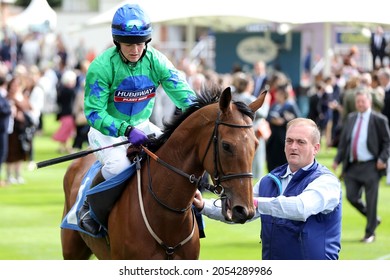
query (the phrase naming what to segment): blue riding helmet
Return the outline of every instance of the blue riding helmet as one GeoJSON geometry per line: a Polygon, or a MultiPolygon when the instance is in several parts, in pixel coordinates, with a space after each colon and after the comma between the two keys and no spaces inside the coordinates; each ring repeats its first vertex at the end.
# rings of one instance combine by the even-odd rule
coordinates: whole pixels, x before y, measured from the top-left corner
{"type": "Polygon", "coordinates": [[[150,20],[146,13],[141,9],[139,5],[135,4],[126,4],[118,9],[115,14],[112,21],[112,34],[114,42],[126,43],[131,44],[135,44],[145,42],[147,43],[150,42],[151,38],[152,29],[150,20]]]}

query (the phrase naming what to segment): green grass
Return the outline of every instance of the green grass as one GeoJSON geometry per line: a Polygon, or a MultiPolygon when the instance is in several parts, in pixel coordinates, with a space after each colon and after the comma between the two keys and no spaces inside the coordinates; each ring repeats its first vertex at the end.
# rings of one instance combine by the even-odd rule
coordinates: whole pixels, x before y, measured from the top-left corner
{"type": "MultiPolygon", "coordinates": [[[[60,226],[64,199],[62,188],[62,179],[69,161],[32,171],[28,171],[26,165],[23,170],[23,175],[26,181],[26,185],[16,185],[0,188],[0,260],[62,260],[60,237],[60,226]]],[[[385,178],[383,178],[381,184],[379,195],[378,212],[382,219],[382,223],[377,231],[377,241],[371,244],[361,244],[358,240],[364,235],[365,219],[345,201],[344,194],[342,235],[342,248],[339,259],[346,260],[363,260],[390,259],[390,208],[387,204],[390,199],[390,186],[385,186],[385,178]]],[[[243,225],[230,225],[205,218],[206,226],[206,238],[201,239],[201,249],[200,260],[261,260],[261,245],[259,237],[260,225],[259,220],[243,225]]],[[[43,135],[36,136],[35,145],[35,161],[41,161],[60,156],[57,152],[58,145],[50,139],[58,125],[53,115],[45,116],[43,135]]],[[[324,150],[324,147],[318,157],[318,161],[330,167],[336,149],[324,150]]]]}

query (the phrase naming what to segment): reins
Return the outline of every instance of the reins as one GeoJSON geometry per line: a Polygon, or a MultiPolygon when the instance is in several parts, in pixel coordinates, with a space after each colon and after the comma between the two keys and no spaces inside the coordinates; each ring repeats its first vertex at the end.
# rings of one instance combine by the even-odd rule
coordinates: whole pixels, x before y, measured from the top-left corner
{"type": "MultiPolygon", "coordinates": [[[[148,187],[149,190],[154,199],[161,205],[165,208],[173,212],[181,214],[185,213],[191,206],[193,204],[191,203],[185,208],[180,209],[171,207],[167,205],[167,204],[160,200],[154,192],[152,188],[152,182],[150,170],[150,157],[147,157],[148,175],[149,180],[148,187]]],[[[187,176],[186,175],[183,171],[183,176],[187,176]]],[[[189,179],[190,181],[192,180],[190,179],[189,179]]],[[[179,169],[178,171],[180,171],[179,169]]]]}
{"type": "Polygon", "coordinates": [[[167,258],[167,259],[171,259],[173,254],[174,254],[175,250],[179,248],[189,241],[193,237],[195,230],[195,219],[193,211],[192,214],[192,218],[193,222],[192,226],[192,230],[189,236],[175,246],[169,246],[164,243],[153,230],[149,223],[145,212],[142,195],[141,186],[141,167],[140,160],[137,155],[136,164],[137,174],[138,196],[141,212],[144,222],[149,232],[155,240],[160,246],[162,246],[165,251],[167,258]]]}

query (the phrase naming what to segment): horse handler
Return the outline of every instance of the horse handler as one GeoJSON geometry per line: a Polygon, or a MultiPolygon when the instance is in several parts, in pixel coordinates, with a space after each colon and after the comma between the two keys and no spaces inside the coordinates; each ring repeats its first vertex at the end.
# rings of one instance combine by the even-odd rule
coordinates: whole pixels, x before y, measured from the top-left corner
{"type": "MultiPolygon", "coordinates": [[[[160,129],[149,120],[154,107],[157,87],[161,85],[164,90],[176,106],[182,110],[188,108],[195,96],[194,92],[181,74],[166,57],[148,44],[151,40],[152,28],[149,18],[138,4],[126,4],[118,9],[114,15],[111,27],[114,46],[105,51],[93,60],[86,75],[85,92],[85,115],[91,128],[88,134],[89,145],[93,149],[99,148],[121,142],[127,138],[132,145],[142,145],[147,139],[147,134],[161,135],[160,129]]],[[[98,160],[102,163],[102,167],[93,180],[91,188],[110,178],[115,176],[124,170],[131,164],[127,157],[126,152],[128,145],[123,145],[107,150],[101,150],[96,153],[98,160]]],[[[87,199],[79,212],[79,227],[95,235],[99,230],[99,225],[90,215],[87,199]]]]}
{"type": "MultiPolygon", "coordinates": [[[[287,125],[287,129],[284,149],[288,163],[274,169],[254,186],[254,204],[257,211],[254,219],[261,217],[262,260],[317,260],[338,259],[341,246],[341,217],[342,213],[341,198],[341,185],[336,176],[332,174],[330,170],[316,161],[315,157],[320,148],[320,131],[312,119],[297,118],[290,121],[287,125]]],[[[221,211],[211,199],[203,200],[200,193],[197,193],[194,200],[194,205],[203,214],[213,219],[224,221],[221,211]]]]}

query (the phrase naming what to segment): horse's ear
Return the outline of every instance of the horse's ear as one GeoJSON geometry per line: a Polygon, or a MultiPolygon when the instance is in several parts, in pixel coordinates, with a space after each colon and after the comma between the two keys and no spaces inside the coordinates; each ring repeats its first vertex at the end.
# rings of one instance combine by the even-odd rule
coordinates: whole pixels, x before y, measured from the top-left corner
{"type": "Polygon", "coordinates": [[[263,104],[266,96],[268,92],[267,90],[264,90],[255,101],[252,102],[249,106],[252,111],[252,112],[256,112],[263,104]]]}
{"type": "Polygon", "coordinates": [[[228,87],[222,92],[219,102],[219,104],[220,110],[224,113],[229,109],[231,100],[232,98],[231,93],[231,89],[232,88],[228,87]]]}

